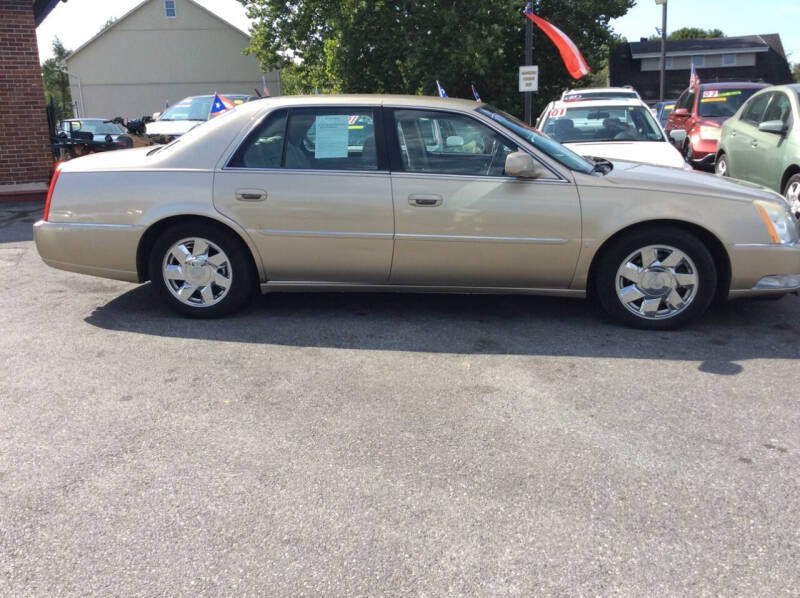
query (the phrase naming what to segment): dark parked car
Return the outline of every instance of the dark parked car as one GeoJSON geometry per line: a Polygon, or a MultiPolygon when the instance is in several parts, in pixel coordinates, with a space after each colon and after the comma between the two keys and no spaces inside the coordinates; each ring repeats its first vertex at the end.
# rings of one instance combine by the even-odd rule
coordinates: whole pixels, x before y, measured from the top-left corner
{"type": "Polygon", "coordinates": [[[62,160],[72,158],[91,153],[121,149],[132,147],[131,139],[125,136],[126,130],[120,125],[108,119],[96,118],[77,118],[59,121],[53,145],[54,152],[57,158],[62,160]]]}

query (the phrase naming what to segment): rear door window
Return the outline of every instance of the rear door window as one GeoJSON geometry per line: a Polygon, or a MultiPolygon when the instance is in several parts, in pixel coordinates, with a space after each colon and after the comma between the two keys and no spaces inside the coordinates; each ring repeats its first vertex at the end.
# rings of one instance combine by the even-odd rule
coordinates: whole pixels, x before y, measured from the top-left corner
{"type": "Polygon", "coordinates": [[[236,168],[322,170],[357,170],[371,171],[378,170],[379,163],[376,139],[376,117],[374,108],[336,107],[281,110],[268,116],[246,139],[235,153],[228,166],[236,168]]]}

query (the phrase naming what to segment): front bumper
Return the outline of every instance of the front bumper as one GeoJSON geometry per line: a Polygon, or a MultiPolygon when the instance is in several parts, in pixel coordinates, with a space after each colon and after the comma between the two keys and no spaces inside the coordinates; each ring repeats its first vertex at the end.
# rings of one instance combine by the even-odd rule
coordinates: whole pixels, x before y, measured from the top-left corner
{"type": "Polygon", "coordinates": [[[762,244],[744,244],[734,246],[731,255],[732,277],[729,296],[733,297],[781,294],[800,290],[800,243],[796,242],[788,245],[762,244]]]}

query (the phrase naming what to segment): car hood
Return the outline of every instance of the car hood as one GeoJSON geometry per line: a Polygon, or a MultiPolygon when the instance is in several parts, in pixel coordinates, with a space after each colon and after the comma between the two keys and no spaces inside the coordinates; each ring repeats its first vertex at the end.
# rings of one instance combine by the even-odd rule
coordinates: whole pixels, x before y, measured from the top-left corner
{"type": "Polygon", "coordinates": [[[678,168],[682,168],[686,162],[674,146],[666,141],[659,142],[653,141],[608,141],[610,142],[586,143],[565,143],[564,146],[581,155],[585,156],[605,158],[611,160],[634,160],[638,162],[678,168]]]}
{"type": "Polygon", "coordinates": [[[192,129],[204,122],[201,121],[177,120],[179,121],[155,121],[146,125],[146,130],[148,135],[182,135],[192,129]]]}
{"type": "Polygon", "coordinates": [[[598,184],[622,188],[637,189],[686,195],[722,197],[733,200],[744,201],[762,200],[785,203],[783,197],[766,188],[740,180],[719,177],[714,174],[668,168],[646,164],[613,160],[613,171],[598,180],[598,184]]]}

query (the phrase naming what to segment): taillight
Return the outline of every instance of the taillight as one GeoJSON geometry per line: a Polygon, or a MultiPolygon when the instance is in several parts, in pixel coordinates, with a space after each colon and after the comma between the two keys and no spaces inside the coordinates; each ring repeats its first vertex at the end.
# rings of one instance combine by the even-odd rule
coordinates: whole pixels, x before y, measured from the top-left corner
{"type": "Polygon", "coordinates": [[[50,184],[46,198],[46,202],[44,210],[43,220],[48,221],[49,214],[51,201],[55,186],[58,178],[60,174],[61,170],[62,163],[58,162],[55,167],[53,175],[51,179],[50,184]]]}

